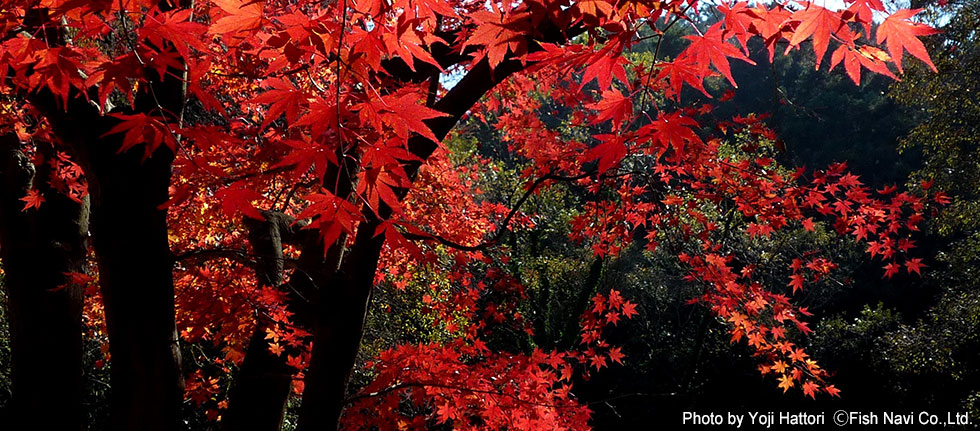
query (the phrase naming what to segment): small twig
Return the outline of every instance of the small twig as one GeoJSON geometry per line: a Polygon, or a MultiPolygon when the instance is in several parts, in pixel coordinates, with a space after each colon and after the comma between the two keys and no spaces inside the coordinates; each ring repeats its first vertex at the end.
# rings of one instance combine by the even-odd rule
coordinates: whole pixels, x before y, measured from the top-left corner
{"type": "Polygon", "coordinates": [[[403,383],[398,383],[380,390],[373,392],[354,395],[345,399],[345,404],[349,404],[355,401],[362,399],[375,397],[387,394],[396,391],[416,387],[421,388],[430,387],[447,389],[465,392],[475,393],[508,397],[522,403],[536,406],[560,408],[564,406],[527,400],[516,395],[505,393],[499,390],[478,389],[439,383],[405,382],[403,383]]]}
{"type": "Polygon", "coordinates": [[[541,177],[534,181],[531,185],[518,200],[498,227],[495,234],[491,237],[476,245],[470,246],[461,244],[438,235],[420,235],[407,233],[402,235],[407,239],[418,240],[434,240],[444,245],[457,249],[465,251],[476,251],[484,249],[498,242],[508,230],[508,226],[511,221],[519,211],[521,207],[536,191],[539,187],[549,180],[560,181],[573,181],[593,175],[595,171],[591,171],[586,173],[570,177],[553,174],[549,174],[541,177]]]}

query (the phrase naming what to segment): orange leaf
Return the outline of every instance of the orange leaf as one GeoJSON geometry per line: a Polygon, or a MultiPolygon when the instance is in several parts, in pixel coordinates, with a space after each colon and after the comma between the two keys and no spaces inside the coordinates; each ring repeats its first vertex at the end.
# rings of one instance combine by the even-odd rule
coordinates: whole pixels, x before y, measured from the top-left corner
{"type": "Polygon", "coordinates": [[[783,389],[785,393],[790,388],[794,386],[794,382],[791,376],[785,374],[779,378],[779,383],[778,387],[783,389]]]}
{"type": "Polygon", "coordinates": [[[815,394],[819,387],[817,384],[812,381],[808,381],[804,383],[802,388],[805,395],[809,396],[815,399],[815,394]]]}

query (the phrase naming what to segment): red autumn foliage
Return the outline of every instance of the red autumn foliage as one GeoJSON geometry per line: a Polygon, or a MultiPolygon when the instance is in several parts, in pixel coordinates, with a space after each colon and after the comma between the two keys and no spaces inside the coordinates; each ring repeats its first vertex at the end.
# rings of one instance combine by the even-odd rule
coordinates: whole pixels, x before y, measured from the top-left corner
{"type": "MultiPolygon", "coordinates": [[[[596,295],[581,320],[581,343],[568,351],[503,352],[487,349],[487,337],[501,324],[532,331],[515,305],[525,297],[524,287],[503,269],[507,254],[497,243],[503,231],[532,226],[535,218],[518,201],[508,206],[483,200],[476,184],[484,164],[479,160],[454,164],[440,143],[465,114],[495,128],[513,156],[525,162],[523,196],[563,181],[584,189],[590,197],[573,221],[572,238],[602,256],[615,256],[640,238],[649,250],[656,249],[662,231],[678,230],[701,245],[701,254],[677,256],[705,293],[696,299],[728,324],[733,343],[744,339],[759,358],[761,374],[774,374],[782,389],[801,388],[806,396],[839,395],[823,369],[790,339],[790,332],[808,333],[805,309],[793,305],[790,296],[835,269],[827,257],[807,256],[793,261],[790,295],[754,280],[754,265],[726,249],[711,208],[724,204],[737,209],[749,238],[766,238],[781,230],[827,222],[841,235],[867,244],[871,258],[883,259],[886,278],[902,269],[918,274],[924,263],[910,255],[910,232],[916,231],[930,201],[944,203],[944,196],[870,190],[840,164],[811,174],[784,171],[766,157],[736,157],[720,152],[723,140],[741,132],[758,142],[776,137],[759,118],[738,118],[711,124],[711,105],[683,107],[688,86],[709,96],[703,81],[721,76],[735,88],[730,60],[749,62],[747,40],[758,37],[770,53],[812,45],[818,65],[832,46],[830,69],[841,63],[856,84],[862,69],[881,74],[901,73],[904,51],[933,66],[919,38],[935,31],[911,20],[917,11],[892,12],[871,34],[873,15],[887,13],[880,1],[855,1],[839,12],[808,1],[721,5],[722,20],[703,29],[695,14],[707,6],[695,1],[530,0],[504,3],[462,0],[346,0],[337,2],[217,0],[179,4],[154,0],[46,1],[42,23],[25,24],[38,2],[13,0],[0,10],[3,111],[0,128],[26,142],[54,142],[59,148],[54,188],[77,199],[85,194],[85,178],[71,157],[76,146],[52,118],[81,100],[115,122],[100,136],[122,135],[118,152],[141,151],[144,159],[173,155],[170,200],[153,203],[167,211],[170,248],[178,258],[174,267],[175,323],[183,341],[212,343],[225,357],[204,359],[221,366],[243,363],[252,331],[264,327],[269,351],[291,368],[297,394],[321,384],[311,369],[332,350],[311,348],[318,334],[348,330],[298,316],[286,289],[255,274],[247,225],[275,210],[303,223],[323,244],[313,255],[346,245],[355,259],[372,239],[384,245],[370,263],[370,283],[403,288],[421,271],[445,273],[445,285],[424,298],[425,313],[449,336],[440,342],[401,345],[382,351],[366,366],[374,380],[348,401],[343,429],[415,428],[450,422],[455,429],[587,429],[590,411],[572,393],[573,376],[598,372],[630,354],[605,341],[604,332],[636,314],[636,305],[615,290],[596,295]],[[687,25],[686,48],[672,60],[643,61],[627,54],[640,40],[667,38],[666,27],[687,25]],[[565,126],[582,134],[564,133],[542,119],[542,99],[572,110],[565,126]],[[158,83],[181,82],[187,103],[165,105],[158,83]],[[55,109],[38,102],[45,95],[55,101],[55,109]],[[444,89],[446,75],[457,82],[444,89]]],[[[212,409],[227,406],[213,377],[195,369],[186,387],[188,398],[212,409]]],[[[27,212],[45,204],[45,198],[32,189],[23,199],[27,212]]],[[[283,246],[284,260],[300,261],[307,252],[295,244],[283,246]]],[[[86,316],[99,316],[99,298],[92,298],[86,316]]],[[[320,285],[320,302],[336,293],[320,285]]]]}

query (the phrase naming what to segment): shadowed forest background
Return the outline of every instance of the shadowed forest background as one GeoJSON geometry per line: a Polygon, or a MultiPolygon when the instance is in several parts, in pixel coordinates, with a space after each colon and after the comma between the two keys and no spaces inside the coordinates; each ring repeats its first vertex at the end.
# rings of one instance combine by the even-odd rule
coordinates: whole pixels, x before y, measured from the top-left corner
{"type": "MultiPolygon", "coordinates": [[[[880,263],[867,258],[865,246],[836,240],[831,226],[820,224],[813,232],[788,228],[769,237],[749,237],[731,225],[733,244],[764,261],[788,260],[815,248],[832,257],[839,268],[797,296],[797,304],[808,308],[814,334],[797,340],[832,376],[841,398],[819,397],[814,401],[798,391],[786,393],[761,377],[746,343],[730,343],[730,331],[706,308],[688,301],[700,295],[699,287],[682,280],[687,273],[672,257],[694,245],[678,235],[649,252],[640,240],[616,257],[602,258],[569,240],[574,210],[583,199],[580,190],[559,185],[528,198],[527,211],[549,215],[504,238],[511,255],[507,271],[527,288],[528,301],[520,305],[534,332],[496,331],[489,348],[523,351],[570,348],[577,343],[579,319],[596,293],[616,289],[637,305],[637,315],[614,326],[607,340],[625,354],[622,365],[612,364],[575,383],[574,394],[595,412],[591,423],[599,430],[651,429],[652,424],[679,424],[681,412],[828,411],[832,410],[966,412],[980,419],[980,240],[980,46],[977,33],[980,4],[964,0],[957,9],[928,5],[927,18],[944,31],[925,41],[939,72],[933,73],[920,63],[909,64],[901,82],[870,73],[856,87],[842,71],[814,70],[813,54],[797,50],[770,62],[761,44],[749,47],[757,67],[733,61],[732,72],[739,86],[714,108],[718,118],[763,116],[780,138],[754,150],[775,158],[783,167],[821,168],[840,161],[874,190],[896,185],[913,189],[929,178],[953,200],[925,223],[915,245],[925,264],[921,277],[902,272],[884,279],[880,263]]],[[[381,288],[375,293],[360,354],[359,365],[381,350],[403,343],[438,341],[447,337],[422,313],[430,285],[439,283],[441,274],[420,274],[402,291],[381,288]]],[[[493,165],[473,179],[488,200],[506,202],[520,185],[521,162],[511,158],[498,132],[471,117],[447,141],[453,161],[482,156],[493,165]]],[[[109,372],[102,360],[102,340],[85,338],[85,411],[94,430],[106,421],[109,372]]],[[[207,370],[216,375],[212,399],[186,400],[182,414],[189,429],[207,429],[223,407],[219,402],[228,392],[234,367],[207,370]]],[[[0,410],[10,399],[10,348],[5,306],[0,311],[0,410]]],[[[222,354],[203,342],[181,344],[184,359],[222,354]]],[[[566,121],[561,103],[545,100],[541,109],[557,124],[566,121]]],[[[358,368],[352,379],[352,391],[368,383],[370,376],[358,368]]],[[[292,427],[298,403],[295,395],[288,403],[286,428],[292,427]]],[[[712,94],[725,93],[728,84],[719,78],[707,83],[712,94]]],[[[678,54],[680,46],[660,47],[666,57],[678,54]]],[[[686,100],[711,102],[692,89],[686,100]]],[[[630,55],[651,55],[652,44],[630,55]]],[[[767,275],[774,280],[788,280],[788,273],[767,275]]],[[[736,152],[741,144],[736,138],[727,144],[736,152]]]]}

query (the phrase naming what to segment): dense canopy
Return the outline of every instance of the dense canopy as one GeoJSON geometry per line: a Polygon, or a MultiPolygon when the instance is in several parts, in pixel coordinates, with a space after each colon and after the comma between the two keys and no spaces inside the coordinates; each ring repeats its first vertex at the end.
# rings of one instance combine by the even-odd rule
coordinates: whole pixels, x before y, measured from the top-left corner
{"type": "Polygon", "coordinates": [[[714,111],[738,91],[732,61],[755,66],[748,47],[760,43],[770,58],[803,49],[815,63],[860,84],[863,71],[898,78],[913,58],[936,70],[921,39],[936,31],[914,20],[918,10],[889,9],[879,0],[848,1],[839,11],[806,1],[706,3],[697,1],[526,0],[518,2],[415,0],[254,1],[250,0],[11,0],[1,6],[0,150],[4,153],[0,249],[9,296],[12,342],[15,420],[73,429],[83,426],[80,381],[82,338],[101,340],[110,375],[112,429],[178,429],[183,399],[229,429],[280,429],[290,392],[302,396],[297,429],[423,429],[442,424],[455,429],[588,429],[592,410],[575,396],[574,384],[622,361],[628,353],[607,338],[610,331],[637,314],[637,303],[617,289],[585,292],[567,325],[546,326],[525,305],[548,285],[529,286],[512,268],[524,264],[516,251],[518,234],[564,219],[569,243],[588,250],[594,279],[607,261],[633,248],[669,254],[699,292],[691,298],[725,323],[732,342],[746,342],[764,379],[812,398],[840,394],[830,375],[795,340],[811,332],[808,308],[795,305],[791,297],[835,272],[835,257],[813,248],[793,255],[756,252],[781,231],[832,232],[860,244],[885,277],[922,272],[914,237],[930,210],[949,201],[926,180],[913,191],[868,187],[842,163],[816,170],[788,168],[777,160],[782,142],[761,115],[720,118],[714,111]],[[366,317],[376,307],[391,313],[398,296],[417,300],[395,311],[424,329],[362,348],[366,317]],[[40,413],[51,403],[66,406],[64,416],[40,413]],[[555,213],[528,206],[556,198],[555,213]],[[51,387],[65,388],[48,400],[51,387]]]}

